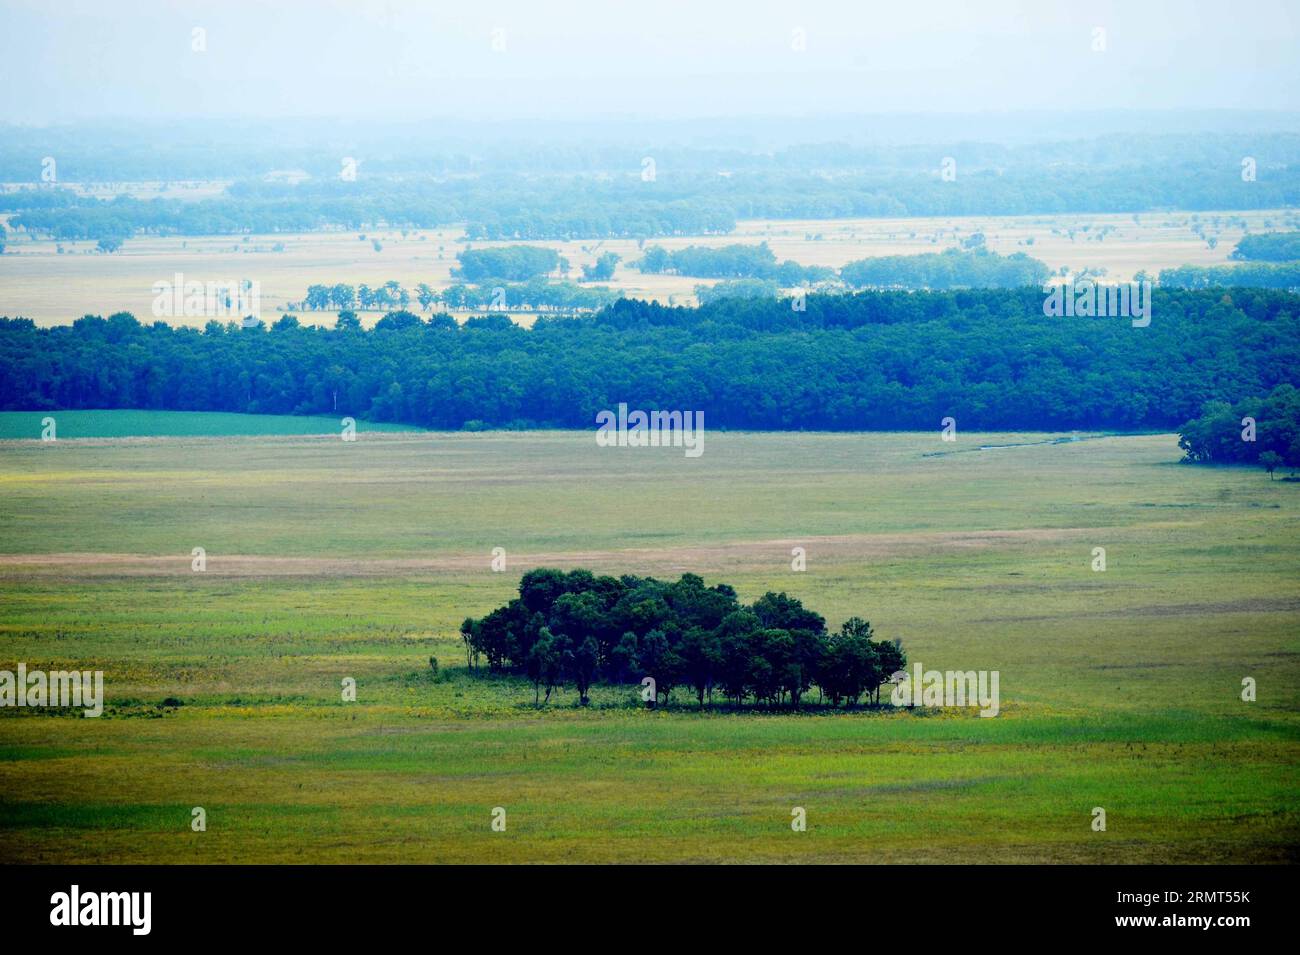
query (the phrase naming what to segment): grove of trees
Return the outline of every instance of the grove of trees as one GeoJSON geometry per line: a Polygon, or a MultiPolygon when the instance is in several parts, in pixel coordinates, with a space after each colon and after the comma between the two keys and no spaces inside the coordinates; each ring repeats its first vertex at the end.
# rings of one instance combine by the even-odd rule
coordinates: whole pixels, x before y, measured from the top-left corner
{"type": "Polygon", "coordinates": [[[822,266],[804,266],[791,260],[779,263],[766,241],[757,245],[737,243],[719,247],[691,246],[671,252],[660,246],[651,246],[646,249],[640,262],[640,271],[650,274],[672,272],[683,276],[728,279],[759,279],[775,281],[787,287],[809,282],[829,281],[838,278],[835,269],[822,266]]]}
{"type": "Polygon", "coordinates": [[[1234,259],[1253,261],[1276,262],[1300,262],[1300,231],[1246,235],[1238,242],[1230,257],[1234,259]]]}
{"type": "Polygon", "coordinates": [[[719,699],[735,704],[800,706],[814,686],[821,702],[852,707],[862,700],[879,702],[880,688],[907,663],[900,641],[877,641],[870,623],[855,616],[830,633],[823,618],[786,594],[769,592],[748,606],[741,604],[734,589],[726,583],[708,587],[698,575],[684,574],[676,583],[635,576],[598,576],[587,570],[566,571],[542,568],[523,574],[517,597],[479,619],[467,618],[461,628],[468,666],[526,675],[534,687],[535,701],[549,700],[556,687],[573,685],[583,706],[589,702],[591,687],[598,682],[639,685],[647,678],[653,681],[652,702],[667,703],[674,689],[686,688],[702,707],[719,699]]]}
{"type": "Polygon", "coordinates": [[[1252,397],[1233,402],[1218,400],[1207,402],[1200,415],[1180,426],[1180,445],[1188,462],[1213,463],[1242,463],[1261,464],[1271,471],[1281,465],[1293,470],[1300,469],[1300,391],[1290,383],[1283,383],[1263,397],[1252,397]]]}
{"type": "Polygon", "coordinates": [[[523,245],[463,250],[459,256],[460,268],[452,271],[455,276],[471,283],[484,283],[496,280],[521,282],[559,270],[561,260],[557,251],[548,248],[523,245]]]}
{"type": "Polygon", "coordinates": [[[943,290],[961,288],[1014,288],[1026,286],[1040,286],[1049,278],[1051,271],[1046,264],[1023,253],[1014,253],[1006,257],[979,247],[968,250],[952,249],[939,253],[868,258],[845,264],[840,273],[845,283],[858,288],[908,288],[943,290]]]}
{"type": "Polygon", "coordinates": [[[605,252],[598,257],[596,262],[591,265],[584,265],[582,269],[584,281],[607,281],[613,278],[616,267],[621,258],[618,254],[611,252],[605,252]]]}

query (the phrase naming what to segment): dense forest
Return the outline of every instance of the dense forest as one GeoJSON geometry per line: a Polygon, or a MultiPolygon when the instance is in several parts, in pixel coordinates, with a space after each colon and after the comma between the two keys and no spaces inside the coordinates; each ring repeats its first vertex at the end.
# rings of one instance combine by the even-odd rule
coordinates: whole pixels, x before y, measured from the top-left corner
{"type": "Polygon", "coordinates": [[[648,677],[654,690],[646,702],[666,703],[675,687],[688,686],[700,705],[712,703],[716,693],[732,704],[799,705],[813,685],[830,706],[855,705],[864,694],[879,703],[879,689],[907,664],[899,641],[876,641],[869,622],[854,616],[835,633],[827,633],[825,619],[786,594],[769,592],[749,606],[740,604],[735,589],[725,583],[706,588],[701,577],[686,573],[675,583],[633,576],[597,576],[586,570],[565,571],[541,568],[523,574],[518,597],[480,619],[466,618],[461,629],[468,667],[485,661],[491,671],[524,673],[534,686],[536,702],[543,690],[548,702],[555,687],[572,683],[583,706],[589,702],[589,688],[597,682],[642,684],[648,677]]]}
{"type": "Polygon", "coordinates": [[[800,311],[791,300],[727,298],[693,309],[622,299],[594,314],[568,318],[541,317],[527,330],[500,313],[474,318],[459,326],[445,314],[395,313],[367,332],[350,313],[331,329],[304,326],[288,315],[270,326],[212,322],[202,329],[141,323],[128,314],[82,318],[69,325],[38,329],[29,319],[0,319],[0,407],[7,409],[128,408],[345,415],[447,429],[494,427],[592,428],[596,412],[626,401],[644,409],[697,409],[713,428],[866,430],[937,429],[941,418],[953,415],[963,429],[1171,429],[1200,415],[1206,403],[1268,395],[1280,384],[1300,385],[1300,295],[1259,289],[1156,290],[1150,327],[1134,328],[1124,319],[1045,317],[1041,288],[947,292],[874,292],[807,296],[800,311]]]}

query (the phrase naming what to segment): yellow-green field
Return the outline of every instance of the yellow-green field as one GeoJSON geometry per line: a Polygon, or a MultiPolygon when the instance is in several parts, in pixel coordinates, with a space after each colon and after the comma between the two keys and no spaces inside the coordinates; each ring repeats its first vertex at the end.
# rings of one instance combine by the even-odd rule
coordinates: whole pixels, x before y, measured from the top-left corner
{"type": "MultiPolygon", "coordinates": [[[[65,324],[83,315],[130,311],[143,321],[152,321],[153,285],[181,273],[187,281],[220,282],[248,279],[260,282],[262,315],[269,323],[304,297],[309,285],[343,283],[377,286],[394,279],[413,292],[421,281],[439,290],[450,285],[458,254],[466,247],[463,228],[441,230],[322,232],[249,236],[145,237],[129,239],[116,254],[97,253],[94,241],[56,242],[10,232],[7,253],[0,257],[0,315],[29,317],[42,325],[65,324]]],[[[1204,266],[1225,264],[1244,227],[1256,232],[1300,227],[1294,209],[1241,212],[1114,214],[1044,216],[809,220],[745,220],[732,235],[681,237],[650,241],[668,248],[768,241],[778,259],[837,268],[858,258],[933,252],[955,247],[976,231],[985,234],[990,249],[1005,254],[1024,252],[1045,262],[1054,271],[1103,270],[1107,279],[1127,281],[1140,269],[1152,273],[1186,264],[1204,266]]],[[[712,280],[672,275],[645,275],[626,265],[642,255],[634,240],[528,242],[555,249],[570,262],[570,279],[603,253],[613,251],[624,259],[610,285],[633,297],[677,304],[693,304],[695,286],[712,280]]],[[[323,324],[332,324],[335,312],[297,314],[323,324]]],[[[167,317],[172,323],[204,325],[206,318],[167,317]]],[[[372,324],[382,313],[363,314],[365,324],[372,324]]],[[[527,325],[530,313],[515,316],[527,325]]]]}
{"type": "Polygon", "coordinates": [[[1300,486],[1253,470],[1184,467],[1173,435],[1101,438],[984,451],[979,446],[1041,441],[1046,435],[962,435],[954,446],[931,434],[709,434],[698,460],[673,449],[598,449],[591,433],[363,434],[354,444],[316,435],[0,443],[0,668],[103,669],[108,711],[99,719],[35,710],[0,709],[0,839],[7,860],[63,862],[649,861],[1294,862],[1300,827],[1300,486]],[[586,711],[570,689],[539,710],[526,683],[465,672],[457,626],[507,600],[523,571],[538,564],[670,577],[688,571],[735,584],[744,600],[786,589],[836,625],[857,613],[931,669],[1000,670],[1002,715],[982,720],[971,710],[823,713],[700,713],[680,690],[666,709],[642,710],[635,687],[599,687],[586,711]],[[807,809],[808,831],[791,831],[791,808],[807,809]],[[790,570],[793,547],[807,548],[807,572],[790,570]],[[358,702],[341,701],[342,678],[357,680],[358,702]],[[207,810],[207,832],[191,831],[191,809],[207,810]],[[492,548],[506,548],[507,571],[491,571],[492,548]],[[491,831],[493,807],[506,808],[507,831],[491,831]],[[1107,831],[1091,831],[1093,807],[1107,810],[1107,831]],[[191,570],[192,548],[206,548],[207,571],[191,570]],[[1241,701],[1243,677],[1257,681],[1258,700],[1241,701]],[[1092,571],[1092,548],[1106,548],[1107,570],[1092,571]]]}

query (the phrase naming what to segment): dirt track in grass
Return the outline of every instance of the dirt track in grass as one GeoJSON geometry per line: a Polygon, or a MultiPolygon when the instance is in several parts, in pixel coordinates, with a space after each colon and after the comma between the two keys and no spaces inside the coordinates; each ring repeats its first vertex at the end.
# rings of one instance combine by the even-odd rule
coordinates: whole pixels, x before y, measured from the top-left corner
{"type": "MultiPolygon", "coordinates": [[[[1048,541],[1067,540],[1093,532],[1085,528],[1033,528],[1017,530],[866,535],[846,535],[729,542],[708,545],[612,550],[507,554],[510,569],[541,566],[578,567],[620,574],[633,566],[644,572],[717,572],[718,568],[771,563],[775,555],[789,556],[792,547],[803,547],[810,557],[840,561],[912,557],[997,548],[1010,548],[1048,541]]],[[[381,577],[443,572],[479,573],[492,558],[487,554],[459,554],[433,557],[344,559],[336,557],[284,556],[208,553],[205,574],[226,577],[381,577]]],[[[159,555],[108,553],[0,554],[0,575],[10,578],[24,576],[159,576],[193,574],[189,554],[159,555]]]]}

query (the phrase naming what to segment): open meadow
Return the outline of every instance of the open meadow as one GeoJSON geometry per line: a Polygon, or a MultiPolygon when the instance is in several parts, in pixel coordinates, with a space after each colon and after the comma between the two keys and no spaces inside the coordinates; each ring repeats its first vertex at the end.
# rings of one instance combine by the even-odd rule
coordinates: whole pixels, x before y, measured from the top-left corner
{"type": "Polygon", "coordinates": [[[360,425],[355,443],[316,434],[240,435],[238,424],[203,426],[204,437],[116,438],[151,427],[101,414],[75,441],[0,441],[0,668],[103,669],[107,710],[98,720],[56,710],[0,709],[0,841],[10,862],[820,861],[825,862],[1295,862],[1300,821],[1300,485],[1250,469],[1181,466],[1176,436],[965,434],[947,444],[936,434],[709,433],[699,459],[672,448],[597,448],[591,432],[381,433],[360,425]],[[467,672],[458,626],[509,599],[525,570],[539,565],[674,578],[686,571],[735,585],[743,601],[784,589],[836,626],[856,613],[930,669],[999,670],[1002,713],[986,720],[971,710],[700,711],[685,688],[660,710],[643,709],[636,687],[598,686],[585,710],[570,689],[535,708],[528,682],[467,672]],[[807,809],[807,832],[791,831],[791,808],[807,809]],[[191,831],[192,808],[206,809],[207,832],[191,831]],[[1107,810],[1107,831],[1091,831],[1093,807],[1107,810]],[[791,570],[793,547],[806,548],[807,571],[791,570]],[[357,702],[341,700],[343,679],[357,680],[357,702]],[[1242,702],[1244,677],[1257,681],[1258,700],[1242,702]],[[491,830],[493,808],[506,809],[506,832],[491,830]],[[1093,548],[1106,548],[1106,571],[1093,571],[1093,548]],[[505,548],[506,571],[492,571],[493,548],[505,548]],[[206,571],[192,570],[193,548],[205,548],[206,571]]]}
{"type": "MultiPolygon", "coordinates": [[[[171,282],[179,271],[187,281],[234,282],[243,279],[260,282],[262,317],[269,323],[289,311],[309,322],[333,325],[335,311],[307,312],[289,307],[303,299],[310,284],[380,285],[392,279],[413,292],[422,281],[438,291],[451,285],[459,253],[468,247],[523,244],[553,248],[570,263],[570,279],[607,251],[623,260],[608,285],[632,297],[682,305],[695,304],[694,287],[716,281],[672,274],[644,274],[629,266],[643,251],[632,239],[466,243],[463,228],[437,230],[283,233],[249,236],[144,236],[127,239],[117,253],[97,253],[94,241],[58,242],[11,232],[6,253],[0,257],[0,316],[27,317],[44,326],[68,323],[83,315],[128,311],[144,322],[152,321],[153,283],[171,282]]],[[[1111,281],[1127,281],[1141,269],[1153,275],[1168,267],[1225,265],[1234,246],[1244,233],[1300,227],[1294,209],[1233,212],[1110,214],[803,220],[743,220],[731,234],[650,239],[645,243],[675,250],[691,245],[716,246],[767,241],[778,259],[836,268],[866,257],[921,254],[955,248],[975,233],[984,233],[989,249],[1002,254],[1022,252],[1070,275],[1086,269],[1111,281]]],[[[168,322],[202,326],[208,319],[169,315],[168,322]]],[[[372,325],[383,312],[361,313],[363,324],[372,325]]],[[[534,315],[520,311],[515,319],[529,325],[534,315]]]]}

